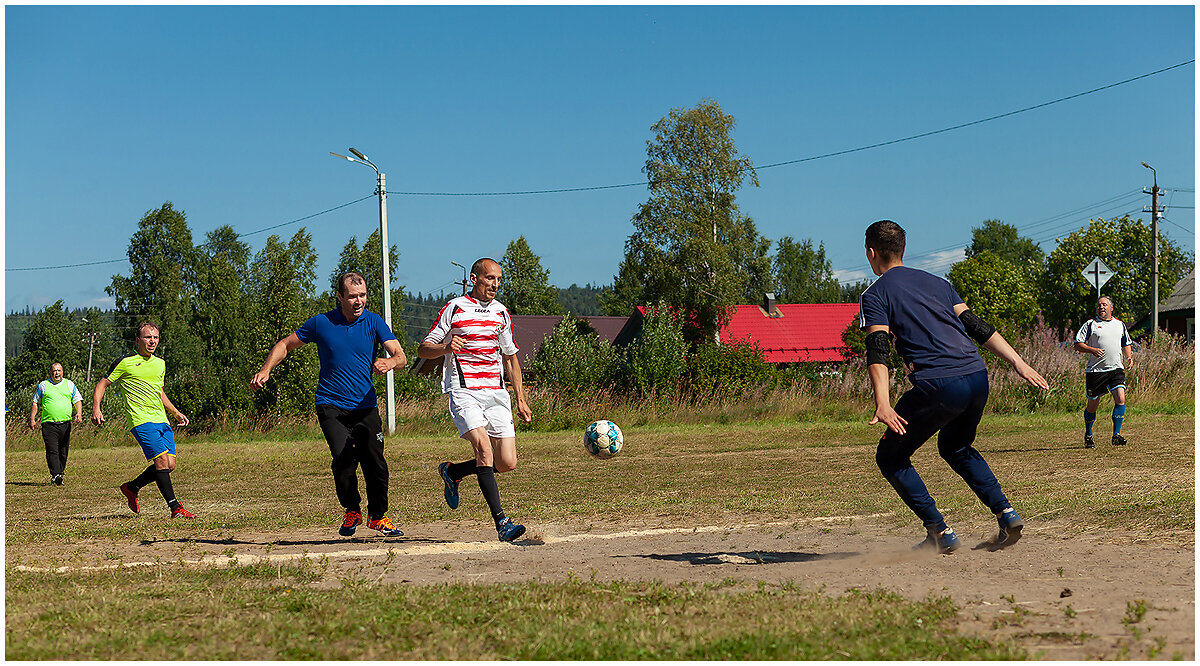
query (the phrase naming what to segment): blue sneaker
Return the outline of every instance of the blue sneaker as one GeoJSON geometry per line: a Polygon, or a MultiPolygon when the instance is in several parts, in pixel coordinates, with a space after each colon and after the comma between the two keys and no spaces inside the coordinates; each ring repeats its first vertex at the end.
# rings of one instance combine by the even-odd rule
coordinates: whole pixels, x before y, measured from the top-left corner
{"type": "Polygon", "coordinates": [[[513,522],[506,516],[497,527],[498,537],[501,542],[511,542],[523,535],[526,531],[524,526],[513,522]]]}
{"type": "Polygon", "coordinates": [[[950,554],[962,544],[952,528],[947,527],[946,529],[940,532],[935,532],[934,529],[928,529],[928,534],[926,539],[920,543],[914,546],[914,550],[923,549],[935,549],[938,554],[950,554]]]}
{"type": "Polygon", "coordinates": [[[452,510],[457,508],[459,504],[458,481],[452,479],[449,475],[450,462],[444,462],[439,465],[439,473],[444,483],[444,495],[446,503],[452,510]]]}
{"type": "Polygon", "coordinates": [[[992,550],[999,550],[1014,544],[1020,539],[1022,530],[1024,524],[1022,518],[1010,506],[996,515],[999,528],[999,533],[992,546],[992,550]]]}

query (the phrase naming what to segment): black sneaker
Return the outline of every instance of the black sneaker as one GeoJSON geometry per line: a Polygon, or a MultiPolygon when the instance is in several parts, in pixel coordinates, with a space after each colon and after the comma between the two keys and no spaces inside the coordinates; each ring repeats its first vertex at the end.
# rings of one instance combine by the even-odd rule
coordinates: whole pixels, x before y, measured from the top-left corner
{"type": "Polygon", "coordinates": [[[1114,434],[1112,438],[1112,445],[1116,446],[1125,445],[1127,444],[1127,440],[1118,434],[1114,434]]]}
{"type": "Polygon", "coordinates": [[[52,483],[56,486],[63,486],[64,478],[62,474],[52,475],[52,483]]]}
{"type": "Polygon", "coordinates": [[[1095,444],[1094,440],[1092,436],[1085,436],[1085,449],[1095,449],[1095,444]]]}

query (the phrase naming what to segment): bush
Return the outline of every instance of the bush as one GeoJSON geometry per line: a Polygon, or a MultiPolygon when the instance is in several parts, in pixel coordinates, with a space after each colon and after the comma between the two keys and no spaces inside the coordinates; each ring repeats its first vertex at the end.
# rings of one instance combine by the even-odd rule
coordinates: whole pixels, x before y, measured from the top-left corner
{"type": "Polygon", "coordinates": [[[693,348],[687,359],[687,387],[693,396],[726,395],[737,395],[753,391],[764,392],[774,388],[778,374],[771,365],[765,362],[759,345],[748,341],[733,341],[727,344],[702,343],[693,348]]]}
{"type": "Polygon", "coordinates": [[[586,392],[613,386],[618,370],[618,354],[611,344],[601,339],[598,333],[587,321],[571,315],[565,315],[545,339],[529,368],[530,377],[544,386],[574,392],[586,392]]]}
{"type": "Polygon", "coordinates": [[[623,373],[634,390],[645,396],[656,396],[676,393],[680,390],[685,369],[687,346],[682,333],[682,323],[669,309],[661,305],[648,309],[641,332],[635,341],[629,345],[623,359],[623,373]]]}

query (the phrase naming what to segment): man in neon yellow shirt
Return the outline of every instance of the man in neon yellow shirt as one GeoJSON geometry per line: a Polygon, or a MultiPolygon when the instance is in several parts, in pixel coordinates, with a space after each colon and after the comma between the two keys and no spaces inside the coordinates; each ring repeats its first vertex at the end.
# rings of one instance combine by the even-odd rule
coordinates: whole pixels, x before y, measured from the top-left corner
{"type": "Polygon", "coordinates": [[[101,410],[101,402],[107,386],[117,383],[121,389],[129,427],[151,464],[134,480],[121,485],[120,489],[132,511],[141,513],[137,498],[139,489],[155,481],[172,513],[171,518],[195,518],[174,496],[170,473],[175,468],[176,450],[173,432],[165,412],[170,411],[180,426],[188,425],[189,419],[173,405],[164,391],[165,365],[163,360],[153,355],[159,344],[159,328],[153,323],[144,322],[138,325],[137,345],[139,353],[119,359],[111,368],[108,375],[98,382],[94,390],[92,422],[99,426],[105,419],[101,410]]]}
{"type": "Polygon", "coordinates": [[[73,410],[75,423],[82,423],[82,397],[73,382],[64,378],[63,364],[56,362],[51,365],[50,379],[39,382],[32,400],[29,424],[31,429],[37,428],[39,407],[41,411],[40,425],[46,452],[46,458],[52,482],[57,486],[62,486],[69,447],[73,410]]]}

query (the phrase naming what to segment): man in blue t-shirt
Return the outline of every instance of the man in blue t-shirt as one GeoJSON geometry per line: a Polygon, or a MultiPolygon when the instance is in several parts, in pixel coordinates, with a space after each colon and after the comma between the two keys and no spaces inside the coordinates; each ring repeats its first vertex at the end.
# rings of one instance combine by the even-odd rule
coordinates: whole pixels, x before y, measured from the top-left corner
{"type": "Polygon", "coordinates": [[[961,546],[958,538],[945,522],[910,459],[917,449],[937,432],[939,453],[998,518],[999,535],[985,546],[996,551],[1018,541],[1024,522],[1011,506],[986,461],[972,445],[988,394],[987,368],[974,343],[979,343],[1006,361],[1030,384],[1048,391],[1047,381],[1029,366],[994,328],[972,313],[947,280],[926,272],[902,266],[906,232],[895,222],[882,219],[866,229],[866,255],[874,273],[880,277],[860,297],[860,324],[867,334],[867,364],[877,407],[870,424],[883,423],[888,426],[878,445],[876,460],[881,472],[911,510],[924,522],[928,537],[917,547],[928,547],[947,554],[961,546]],[[888,361],[891,341],[907,366],[912,387],[891,407],[889,391],[888,361]]]}
{"type": "Polygon", "coordinates": [[[269,379],[271,370],[283,360],[289,352],[310,342],[317,344],[320,369],[315,396],[315,406],[319,424],[330,448],[336,493],[345,513],[339,534],[351,537],[362,522],[361,497],[358,488],[357,467],[362,465],[368,500],[368,527],[388,536],[402,535],[386,515],[388,504],[388,468],[384,456],[384,439],[371,372],[381,375],[406,364],[407,359],[398,341],[382,318],[366,309],[366,282],[360,274],[348,271],[338,278],[338,308],[310,318],[294,333],[276,343],[262,367],[250,381],[252,389],[262,388],[269,379]],[[388,351],[389,357],[378,357],[379,345],[388,351]]]}

